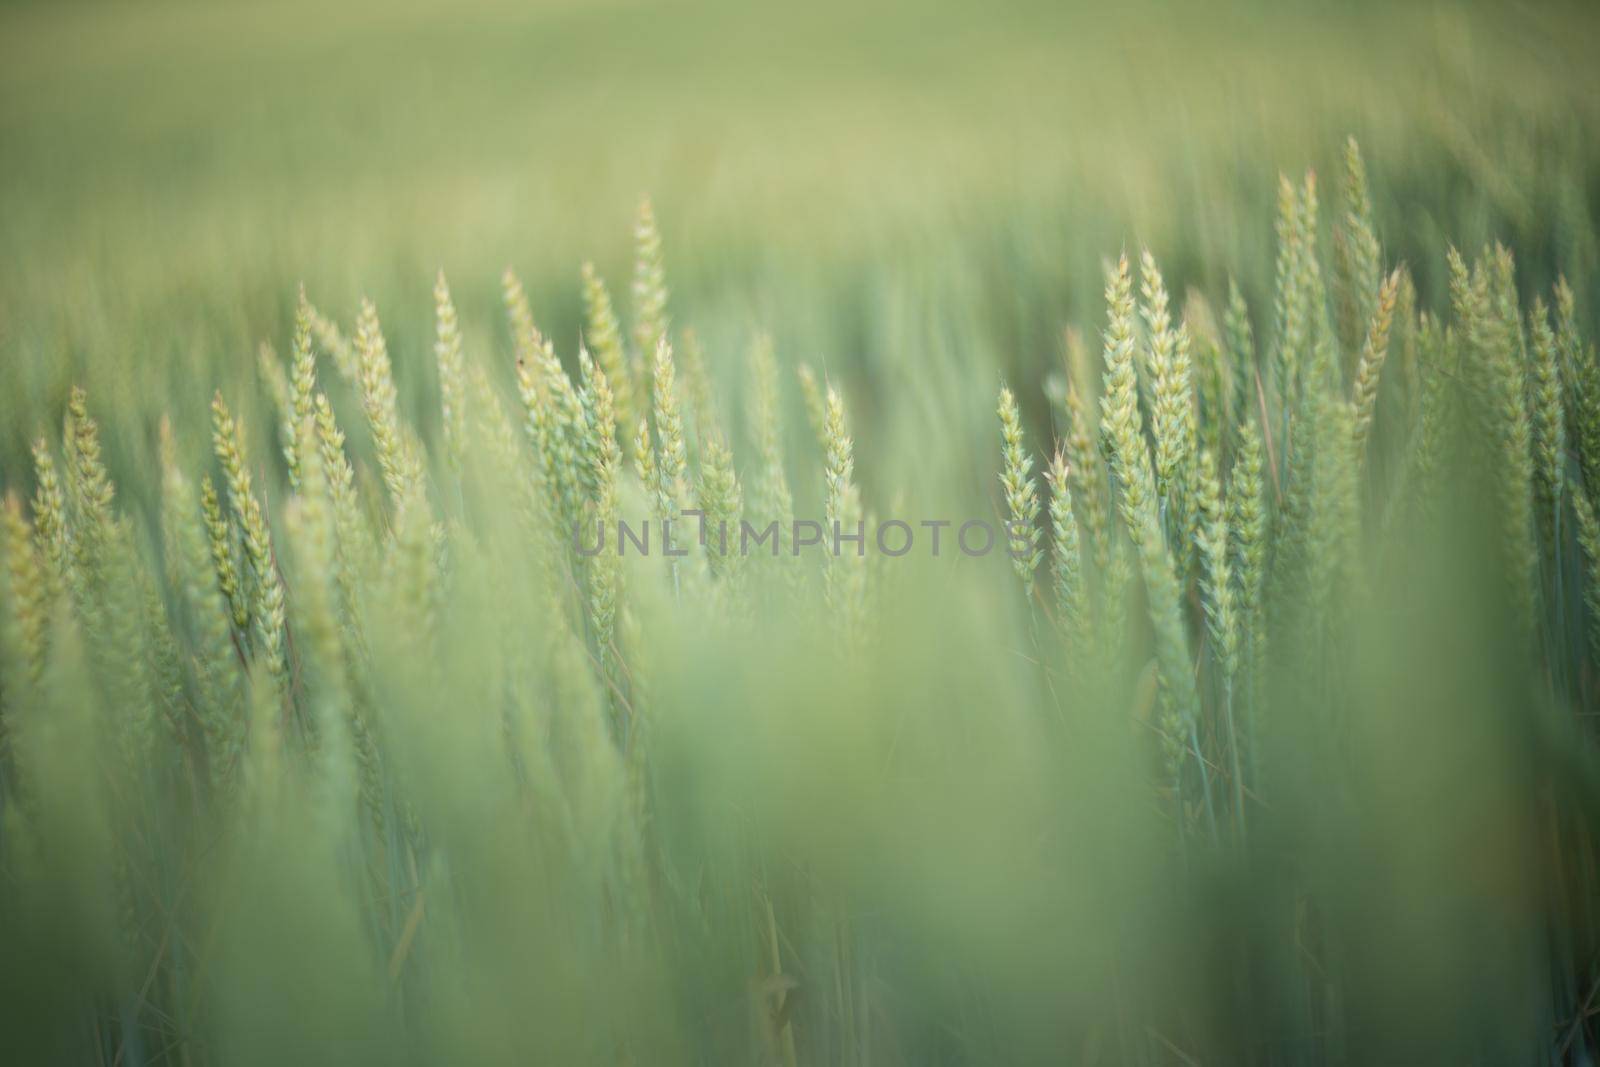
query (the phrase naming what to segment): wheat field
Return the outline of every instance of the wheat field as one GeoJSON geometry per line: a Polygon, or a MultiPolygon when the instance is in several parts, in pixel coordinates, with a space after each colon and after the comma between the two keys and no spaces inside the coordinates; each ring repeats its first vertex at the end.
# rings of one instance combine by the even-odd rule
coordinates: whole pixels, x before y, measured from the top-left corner
{"type": "Polygon", "coordinates": [[[687,1064],[1590,1064],[1600,1055],[1600,79],[1591,62],[1600,22],[1585,6],[1165,5],[755,9],[728,4],[161,3],[10,6],[0,16],[0,1060],[22,1064],[536,1063],[687,1064]]]}

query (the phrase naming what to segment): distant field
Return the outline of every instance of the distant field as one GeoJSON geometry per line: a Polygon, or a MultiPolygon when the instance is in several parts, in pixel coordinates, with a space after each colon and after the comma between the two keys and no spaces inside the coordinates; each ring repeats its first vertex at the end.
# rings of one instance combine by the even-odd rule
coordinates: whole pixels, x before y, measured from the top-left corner
{"type": "MultiPolygon", "coordinates": [[[[1355,133],[1380,171],[1374,207],[1400,255],[1437,245],[1447,217],[1456,241],[1512,238],[1538,268],[1591,266],[1600,78],[1589,61],[1600,17],[1584,6],[1348,5],[1332,15],[1299,5],[1247,4],[1197,10],[1136,3],[1101,12],[1076,5],[811,5],[772,12],[743,4],[412,3],[22,4],[0,10],[0,317],[5,451],[17,456],[39,411],[60,403],[70,380],[196,402],[252,365],[255,343],[285,329],[296,283],[347,322],[363,292],[395,312],[403,349],[423,324],[406,320],[442,266],[456,282],[470,329],[487,331],[499,270],[517,266],[555,337],[573,337],[577,265],[587,258],[618,282],[627,267],[623,231],[641,196],[653,196],[673,253],[675,287],[704,331],[726,318],[747,330],[754,301],[784,306],[782,357],[809,355],[842,369],[874,358],[846,328],[862,290],[883,280],[980,290],[975,329],[1008,366],[1049,361],[1060,320],[1085,315],[1106,250],[1150,244],[1180,280],[1216,288],[1236,273],[1254,296],[1268,287],[1272,236],[1256,205],[1272,196],[1277,171],[1332,164],[1329,147],[1355,133]]],[[[1436,263],[1414,265],[1437,288],[1436,263]]]]}

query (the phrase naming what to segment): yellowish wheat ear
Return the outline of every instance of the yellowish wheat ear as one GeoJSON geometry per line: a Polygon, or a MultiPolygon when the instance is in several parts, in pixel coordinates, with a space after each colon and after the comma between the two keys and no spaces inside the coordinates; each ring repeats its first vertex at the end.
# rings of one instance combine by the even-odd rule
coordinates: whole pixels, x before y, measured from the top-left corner
{"type": "Polygon", "coordinates": [[[1022,583],[1025,599],[1032,601],[1034,586],[1034,574],[1042,558],[1036,521],[1040,508],[1031,473],[1033,462],[1025,447],[1019,412],[1014,396],[1009,388],[1002,386],[999,393],[998,412],[1001,428],[1003,469],[1000,476],[1009,515],[1007,527],[1009,548],[1014,568],[1022,583]]]}
{"type": "Polygon", "coordinates": [[[1400,271],[1395,271],[1384,280],[1367,331],[1355,377],[1353,405],[1355,438],[1359,461],[1364,460],[1368,441],[1376,411],[1379,379],[1390,348],[1390,336],[1401,277],[1400,271]]]}

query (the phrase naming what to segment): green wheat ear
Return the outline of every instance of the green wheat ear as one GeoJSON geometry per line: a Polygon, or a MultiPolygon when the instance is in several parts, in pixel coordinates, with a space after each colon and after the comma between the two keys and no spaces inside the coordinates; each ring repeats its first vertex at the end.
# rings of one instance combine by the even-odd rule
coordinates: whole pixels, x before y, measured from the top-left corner
{"type": "Polygon", "coordinates": [[[509,266],[502,273],[502,298],[512,332],[513,350],[518,361],[532,362],[537,359],[543,339],[535,324],[530,304],[521,280],[509,266]]]}
{"type": "Polygon", "coordinates": [[[240,529],[251,581],[248,613],[256,655],[282,693],[287,691],[288,671],[285,647],[286,612],[284,587],[277,571],[271,536],[259,501],[254,494],[250,475],[245,463],[237,424],[218,391],[212,401],[214,449],[225,474],[231,508],[240,529]]]}
{"type": "Polygon", "coordinates": [[[1109,315],[1104,354],[1106,370],[1101,427],[1102,438],[1108,443],[1113,472],[1119,487],[1122,518],[1136,550],[1145,585],[1148,612],[1153,629],[1163,705],[1162,729],[1167,745],[1168,770],[1181,794],[1182,765],[1188,752],[1201,759],[1194,738],[1199,699],[1193,676],[1175,563],[1167,547],[1158,507],[1155,479],[1139,413],[1137,381],[1134,366],[1134,305],[1128,261],[1124,255],[1107,273],[1106,297],[1109,315]]]}
{"type": "Polygon", "coordinates": [[[67,482],[67,500],[74,520],[73,557],[68,573],[69,586],[76,589],[82,606],[89,606],[86,599],[96,596],[106,580],[107,557],[115,538],[113,504],[115,490],[107,474],[101,456],[98,427],[87,411],[87,396],[81,388],[75,387],[70,391],[64,434],[67,482]]]}
{"type": "Polygon", "coordinates": [[[356,345],[359,367],[359,381],[362,403],[392,506],[397,508],[421,487],[423,476],[420,461],[405,434],[399,417],[398,398],[386,345],[375,305],[371,300],[363,299],[357,325],[356,345]]]}
{"type": "Polygon", "coordinates": [[[1428,514],[1439,487],[1438,472],[1442,462],[1453,384],[1459,375],[1455,363],[1458,347],[1452,332],[1436,317],[1424,312],[1419,317],[1417,340],[1419,372],[1418,412],[1407,482],[1410,492],[1410,502],[1417,514],[1428,514]]]}
{"type": "Polygon", "coordinates": [[[1280,405],[1286,410],[1293,405],[1294,388],[1306,329],[1305,300],[1298,284],[1299,266],[1302,255],[1300,229],[1297,224],[1298,200],[1296,190],[1286,175],[1279,174],[1278,209],[1275,225],[1278,249],[1275,271],[1275,356],[1273,363],[1280,405]]]}
{"type": "Polygon", "coordinates": [[[73,551],[67,518],[65,493],[52,455],[45,439],[41,437],[34,440],[31,448],[36,486],[32,502],[32,510],[38,550],[44,567],[44,574],[52,613],[68,588],[68,571],[72,564],[73,551]]]}
{"type": "Polygon", "coordinates": [[[209,475],[205,475],[201,483],[201,505],[218,588],[229,607],[234,627],[241,632],[246,632],[249,624],[249,607],[244,595],[236,564],[235,534],[221,504],[219,496],[209,475]]]}
{"type": "MultiPolygon", "coordinates": [[[[45,637],[50,601],[44,566],[35,549],[33,529],[15,492],[7,492],[0,507],[0,543],[3,547],[4,567],[0,575],[4,613],[0,617],[0,675],[8,679],[26,679],[29,686],[37,685],[43,676],[45,637]]],[[[7,726],[4,714],[0,712],[0,774],[9,771],[6,736],[7,726]]]]}
{"type": "Polygon", "coordinates": [[[263,341],[257,349],[259,375],[278,417],[277,436],[280,454],[284,457],[291,487],[298,484],[298,465],[294,447],[294,412],[289,377],[275,349],[270,343],[263,341]]]}
{"type": "Polygon", "coordinates": [[[738,550],[739,524],[743,514],[743,496],[734,467],[732,451],[721,435],[713,435],[704,442],[698,497],[699,508],[704,512],[707,556],[714,576],[727,578],[738,570],[741,557],[738,550]]]}
{"type": "Polygon", "coordinates": [[[1036,522],[1040,507],[1031,474],[1032,460],[1025,449],[1019,411],[1010,388],[1002,386],[999,395],[998,413],[1001,425],[1003,471],[1000,475],[1009,515],[1008,538],[1013,565],[1022,583],[1025,599],[1031,602],[1034,588],[1034,574],[1042,558],[1036,522]]]}
{"type": "Polygon", "coordinates": [[[1076,659],[1090,654],[1091,621],[1087,586],[1085,580],[1078,525],[1073,511],[1073,498],[1068,461],[1058,447],[1046,471],[1046,480],[1050,490],[1049,516],[1051,529],[1051,564],[1058,623],[1076,659]]]}
{"type": "Polygon", "coordinates": [[[1230,375],[1234,393],[1233,410],[1239,423],[1246,421],[1259,409],[1257,353],[1248,307],[1244,296],[1236,281],[1229,277],[1229,298],[1224,317],[1224,332],[1230,365],[1230,375]]]}
{"type": "Polygon", "coordinates": [[[1342,215],[1334,230],[1335,282],[1334,286],[1341,340],[1349,351],[1360,344],[1381,303],[1380,295],[1381,253],[1372,218],[1372,208],[1365,165],[1356,140],[1350,137],[1343,150],[1341,182],[1342,215]]]}
{"type": "Polygon", "coordinates": [[[585,400],[556,356],[553,344],[546,339],[539,352],[538,371],[543,381],[544,393],[552,409],[551,441],[558,460],[558,483],[561,489],[561,514],[569,523],[579,516],[585,499],[592,498],[594,490],[593,477],[598,462],[593,452],[597,446],[597,436],[593,431],[585,400]]]}
{"type": "Polygon", "coordinates": [[[1214,651],[1226,685],[1231,687],[1238,668],[1240,642],[1239,624],[1235,608],[1235,589],[1231,563],[1228,513],[1224,508],[1216,455],[1209,452],[1202,453],[1197,469],[1196,491],[1199,519],[1196,537],[1202,563],[1201,592],[1214,651]]]}
{"type": "Polygon", "coordinates": [[[307,302],[304,307],[312,336],[332,361],[341,379],[349,384],[359,380],[359,363],[355,347],[345,335],[336,322],[322,314],[315,306],[307,302]]]}
{"type": "Polygon", "coordinates": [[[1555,284],[1556,342],[1561,363],[1567,375],[1566,389],[1572,421],[1571,430],[1586,485],[1600,487],[1600,363],[1593,345],[1583,346],[1577,326],[1575,297],[1572,289],[1563,277],[1555,284]]]}
{"type": "Polygon", "coordinates": [[[635,398],[639,372],[625,352],[620,325],[608,290],[591,263],[585,262],[581,271],[585,324],[585,344],[606,376],[615,399],[615,410],[619,426],[631,427],[640,413],[635,398]]]}
{"type": "Polygon", "coordinates": [[[585,379],[585,391],[591,396],[597,436],[594,513],[602,541],[601,550],[589,565],[589,606],[593,638],[602,669],[610,664],[621,591],[621,562],[617,552],[604,547],[604,530],[611,529],[613,537],[620,537],[616,525],[620,516],[618,480],[622,462],[622,451],[617,440],[617,411],[615,395],[605,370],[591,361],[585,353],[580,353],[580,361],[585,379]]]}
{"type": "MultiPolygon", "coordinates": [[[[532,346],[524,355],[520,341],[515,367],[519,398],[522,404],[524,433],[535,454],[537,475],[535,496],[542,512],[555,527],[560,524],[572,499],[570,438],[562,424],[565,412],[553,400],[544,364],[544,341],[532,327],[531,321],[526,324],[530,332],[527,339],[532,346]]],[[[523,332],[516,323],[516,314],[513,308],[513,325],[519,335],[523,332]]]]}
{"type": "Polygon", "coordinates": [[[1110,313],[1104,348],[1105,373],[1100,430],[1119,489],[1123,521],[1137,544],[1147,514],[1154,515],[1157,504],[1155,477],[1140,415],[1137,378],[1135,369],[1134,310],[1131,276],[1125,255],[1107,273],[1106,298],[1110,313]]]}
{"type": "Polygon", "coordinates": [[[1544,301],[1536,297],[1529,315],[1530,363],[1535,436],[1536,467],[1539,520],[1543,544],[1553,544],[1561,513],[1567,448],[1566,423],[1557,342],[1544,301]]]}
{"type": "Polygon", "coordinates": [[[1209,303],[1198,291],[1191,290],[1186,300],[1182,319],[1185,332],[1191,339],[1194,360],[1193,377],[1195,398],[1198,405],[1198,447],[1205,448],[1220,456],[1231,435],[1236,415],[1234,404],[1235,391],[1230,380],[1231,364],[1209,303]]]}
{"type": "Polygon", "coordinates": [[[1324,290],[1317,250],[1318,203],[1315,174],[1308,171],[1298,191],[1286,178],[1280,177],[1279,217],[1278,221],[1279,251],[1277,286],[1278,299],[1277,370],[1280,406],[1286,414],[1298,406],[1302,369],[1318,359],[1319,334],[1325,315],[1324,290]]]}
{"type": "Polygon", "coordinates": [[[331,404],[323,393],[318,393],[313,401],[315,441],[333,504],[338,534],[337,577],[343,596],[343,605],[347,627],[358,633],[356,622],[359,598],[358,578],[364,570],[371,547],[371,537],[355,485],[355,471],[344,450],[344,439],[331,404]]]}
{"type": "Polygon", "coordinates": [[[1188,471],[1195,455],[1197,435],[1189,333],[1183,328],[1173,329],[1168,295],[1161,273],[1148,249],[1142,254],[1140,269],[1144,316],[1149,332],[1148,368],[1152,377],[1151,398],[1156,493],[1172,527],[1186,534],[1190,524],[1188,471]]]}
{"type": "Polygon", "coordinates": [[[229,786],[245,740],[238,659],[232,637],[233,618],[230,594],[220,585],[208,529],[214,510],[220,511],[208,481],[209,503],[204,511],[196,500],[192,487],[178,465],[169,422],[162,420],[162,527],[169,585],[177,591],[193,651],[191,661],[196,698],[194,704],[203,735],[206,766],[213,790],[229,786]]]}
{"type": "Polygon", "coordinates": [[[1464,259],[1452,248],[1449,253],[1452,300],[1470,362],[1468,369],[1480,381],[1484,420],[1496,450],[1494,469],[1499,502],[1502,549],[1507,566],[1508,591],[1517,624],[1525,638],[1531,640],[1535,623],[1538,553],[1535,534],[1532,426],[1528,410],[1522,325],[1510,252],[1497,246],[1469,274],[1464,259]]]}
{"type": "Polygon", "coordinates": [[[1264,453],[1261,432],[1253,419],[1241,426],[1228,491],[1228,507],[1240,592],[1240,609],[1246,645],[1253,666],[1260,666],[1265,638],[1264,596],[1269,535],[1269,506],[1264,468],[1264,453]]]}
{"type": "Polygon", "coordinates": [[[1104,577],[1111,564],[1113,541],[1109,516],[1112,503],[1104,463],[1096,444],[1093,428],[1076,383],[1069,381],[1063,400],[1067,423],[1061,447],[1066,463],[1075,505],[1081,511],[1096,570],[1104,577]]]}
{"type": "Polygon", "coordinates": [[[635,233],[636,258],[633,284],[634,318],[634,339],[637,350],[647,363],[654,358],[669,334],[669,321],[667,317],[668,292],[666,287],[661,240],[651,202],[647,199],[641,203],[635,233]]]}
{"type": "Polygon", "coordinates": [[[1589,495],[1582,485],[1574,484],[1571,492],[1577,524],[1577,535],[1584,554],[1586,580],[1584,586],[1584,595],[1588,613],[1587,633],[1591,657],[1600,663],[1600,521],[1589,495]]]}
{"type": "Polygon", "coordinates": [[[588,440],[586,457],[591,466],[590,478],[597,494],[606,469],[620,470],[621,450],[618,439],[619,421],[615,394],[609,377],[602,367],[592,359],[587,349],[580,347],[579,354],[580,382],[579,395],[587,422],[588,440]]]}
{"type": "Polygon", "coordinates": [[[315,446],[315,442],[301,436],[307,420],[313,417],[316,386],[316,368],[313,344],[313,313],[303,283],[298,289],[296,311],[292,343],[289,379],[292,421],[286,441],[286,457],[289,461],[292,474],[291,485],[295,484],[301,458],[305,452],[315,446]]]}
{"type": "MultiPolygon", "coordinates": [[[[435,311],[435,339],[434,350],[438,375],[442,427],[447,458],[452,468],[459,473],[465,448],[466,421],[463,341],[456,311],[444,272],[439,270],[433,291],[435,311]]],[[[303,425],[311,415],[308,393],[306,411],[296,408],[297,424],[303,425]]]]}
{"type": "Polygon", "coordinates": [[[675,363],[672,348],[665,338],[661,338],[653,351],[652,374],[652,399],[656,433],[659,444],[656,475],[659,513],[664,518],[674,518],[688,500],[687,478],[687,449],[682,412],[677,392],[675,363]]]}
{"type": "Polygon", "coordinates": [[[659,479],[658,466],[648,418],[641,415],[632,439],[633,443],[634,468],[638,479],[649,495],[653,510],[659,510],[659,479]]]}
{"type": "Polygon", "coordinates": [[[1492,271],[1493,315],[1497,325],[1497,342],[1492,348],[1494,376],[1502,391],[1499,402],[1503,453],[1502,486],[1508,557],[1513,567],[1514,602],[1525,619],[1530,636],[1534,625],[1538,592],[1538,553],[1534,507],[1534,462],[1528,386],[1526,345],[1511,252],[1502,246],[1496,246],[1492,271]]]}
{"type": "MultiPolygon", "coordinates": [[[[825,447],[825,512],[828,528],[825,539],[835,531],[854,532],[864,520],[860,493],[854,481],[854,461],[853,442],[848,432],[843,398],[831,385],[826,393],[823,435],[825,447]]],[[[841,547],[839,553],[829,554],[824,572],[826,600],[838,624],[838,631],[848,647],[853,647],[862,634],[866,571],[859,556],[841,547]]]]}
{"type": "Polygon", "coordinates": [[[583,402],[557,357],[552,343],[537,330],[521,283],[509,269],[504,274],[504,297],[514,337],[518,391],[523,405],[525,433],[534,450],[538,469],[535,497],[541,517],[536,524],[543,527],[553,547],[563,543],[559,531],[579,519],[585,496],[591,492],[592,460],[589,456],[590,438],[583,402]]]}

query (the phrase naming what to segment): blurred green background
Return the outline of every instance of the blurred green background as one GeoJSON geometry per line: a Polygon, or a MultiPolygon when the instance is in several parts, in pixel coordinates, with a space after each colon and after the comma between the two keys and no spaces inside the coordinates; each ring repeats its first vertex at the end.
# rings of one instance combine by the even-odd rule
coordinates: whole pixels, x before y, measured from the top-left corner
{"type": "Polygon", "coordinates": [[[14,460],[76,381],[96,395],[150,400],[109,414],[113,461],[148,450],[159,410],[198,407],[216,386],[253,382],[257,342],[285,339],[296,282],[347,326],[362,293],[378,301],[419,419],[433,272],[446,269],[482,356],[508,348],[499,322],[498,275],[509,264],[528,282],[536,315],[569,359],[578,329],[577,266],[591,258],[625,302],[631,219],[642,196],[653,197],[664,229],[676,321],[700,327],[714,359],[736,359],[756,323],[777,334],[780,359],[810,358],[849,385],[865,417],[909,386],[905,333],[923,363],[987,369],[970,413],[946,396],[928,418],[986,419],[994,367],[1024,381],[1055,361],[1064,322],[1094,323],[1104,256],[1149,244],[1178,292],[1193,284],[1218,294],[1235,274],[1258,307],[1269,296],[1275,175],[1330,164],[1346,133],[1358,136],[1372,165],[1379,230],[1431,298],[1441,293],[1443,231],[1469,247],[1493,235],[1515,242],[1528,284],[1543,287],[1556,268],[1584,278],[1594,261],[1600,69],[1591,61],[1600,15],[1591,5],[1237,3],[1232,5],[584,3],[22,3],[0,9],[0,451],[14,460]]]}

